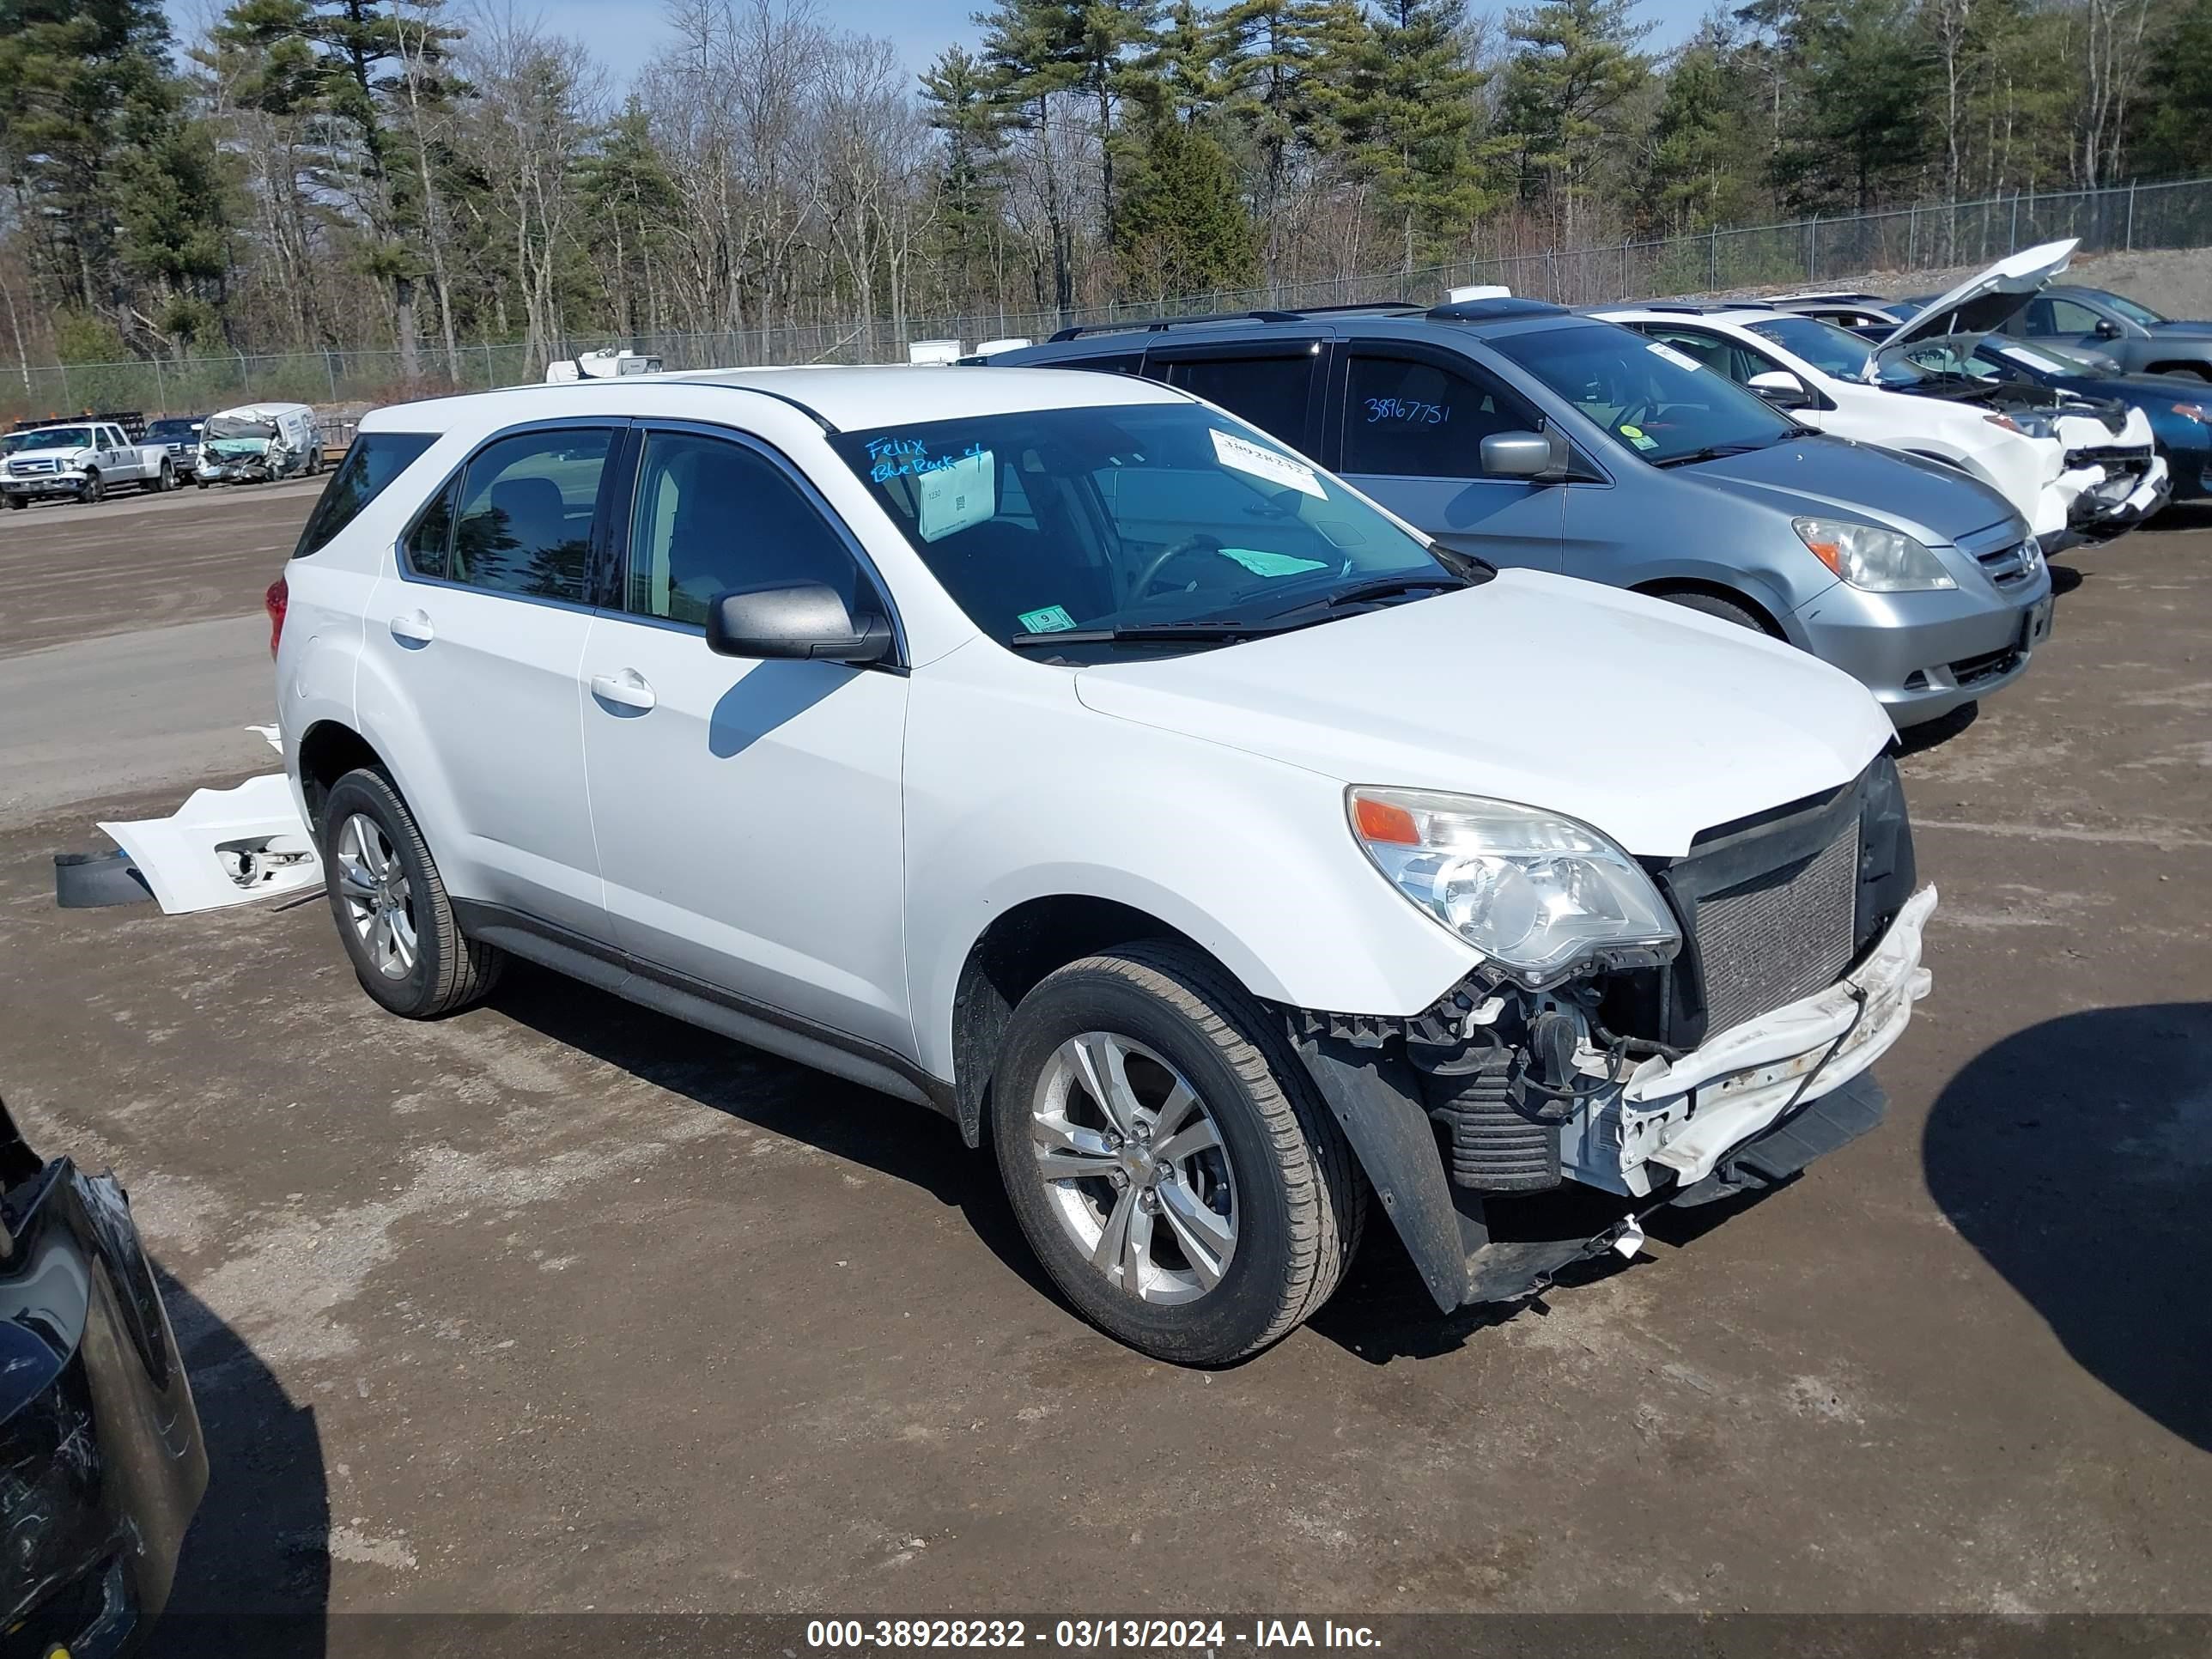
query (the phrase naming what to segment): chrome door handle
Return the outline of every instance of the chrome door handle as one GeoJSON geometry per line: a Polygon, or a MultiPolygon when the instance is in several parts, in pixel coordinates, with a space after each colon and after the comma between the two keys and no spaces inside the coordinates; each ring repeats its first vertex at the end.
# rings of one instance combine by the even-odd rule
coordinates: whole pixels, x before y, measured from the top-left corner
{"type": "Polygon", "coordinates": [[[427,644],[434,638],[434,630],[429,617],[421,610],[393,617],[389,623],[391,633],[397,640],[415,644],[427,644]]]}
{"type": "Polygon", "coordinates": [[[624,669],[616,673],[594,675],[590,682],[593,696],[604,702],[641,712],[650,710],[655,707],[655,696],[650,685],[633,669],[624,669]]]}

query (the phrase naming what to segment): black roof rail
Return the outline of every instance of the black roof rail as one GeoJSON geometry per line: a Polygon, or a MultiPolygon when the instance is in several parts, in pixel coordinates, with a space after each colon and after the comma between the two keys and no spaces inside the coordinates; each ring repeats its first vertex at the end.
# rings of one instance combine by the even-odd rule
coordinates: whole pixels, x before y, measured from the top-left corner
{"type": "Polygon", "coordinates": [[[1049,336],[1049,343],[1060,343],[1102,333],[1164,331],[1176,327],[1227,322],[1293,323],[1317,316],[1357,313],[1419,313],[1425,308],[1411,301],[1388,301],[1340,304],[1292,309],[1262,308],[1249,311],[1194,313],[1164,318],[1120,319],[1100,324],[1071,325],[1049,336]]]}

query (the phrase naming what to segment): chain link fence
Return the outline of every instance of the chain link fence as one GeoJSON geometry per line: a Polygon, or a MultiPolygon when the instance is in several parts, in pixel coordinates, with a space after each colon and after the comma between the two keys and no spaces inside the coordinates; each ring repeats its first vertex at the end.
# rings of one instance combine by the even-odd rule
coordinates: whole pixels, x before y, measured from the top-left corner
{"type": "MultiPolygon", "coordinates": [[[[669,369],[902,360],[909,340],[1043,337],[1068,322],[1101,324],[1194,312],[1281,310],[1397,299],[1432,300],[1458,283],[1504,283],[1518,294],[1575,305],[1787,286],[1824,286],[1983,263],[2039,242],[2078,236],[2083,253],[2212,246],[2212,178],[2074,191],[2031,192],[1609,245],[1525,250],[1440,265],[1183,296],[1172,301],[1079,307],[1065,317],[1050,311],[908,318],[902,330],[882,319],[715,332],[569,338],[561,355],[620,346],[660,356],[669,369]]],[[[114,409],[198,414],[246,402],[383,403],[434,391],[484,389],[541,380],[544,362],[520,343],[465,345],[449,360],[441,346],[427,343],[417,356],[423,378],[409,386],[397,350],[339,349],[272,356],[202,355],[179,360],[24,366],[0,372],[0,412],[9,419],[114,409]]]]}

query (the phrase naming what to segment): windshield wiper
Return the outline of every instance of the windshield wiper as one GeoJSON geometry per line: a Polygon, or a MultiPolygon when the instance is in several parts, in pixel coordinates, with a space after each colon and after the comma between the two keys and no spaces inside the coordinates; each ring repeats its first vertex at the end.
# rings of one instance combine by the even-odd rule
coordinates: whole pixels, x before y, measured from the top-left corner
{"type": "Polygon", "coordinates": [[[1654,462],[1655,466],[1664,469],[1757,451],[1771,446],[1759,443],[1735,443],[1706,446],[1696,450],[1654,462]]]}
{"type": "Polygon", "coordinates": [[[1285,630],[1273,622],[1249,623],[1232,620],[1178,622],[1018,634],[1007,638],[1006,644],[1014,649],[1042,649],[1060,645],[1133,642],[1230,641],[1285,630]]]}
{"type": "Polygon", "coordinates": [[[1368,602],[1425,589],[1457,589],[1471,585],[1468,579],[1449,570],[1441,569],[1421,574],[1404,573],[1395,575],[1377,577],[1330,593],[1311,603],[1332,608],[1346,605],[1368,602]]]}
{"type": "Polygon", "coordinates": [[[1219,618],[1018,634],[1006,640],[1010,647],[1023,650],[1047,649],[1055,645],[1136,642],[1226,641],[1291,631],[1332,619],[1334,613],[1346,605],[1373,603],[1406,592],[1431,589],[1461,589],[1471,582],[1446,568],[1423,574],[1407,573],[1366,580],[1255,621],[1219,618]]]}

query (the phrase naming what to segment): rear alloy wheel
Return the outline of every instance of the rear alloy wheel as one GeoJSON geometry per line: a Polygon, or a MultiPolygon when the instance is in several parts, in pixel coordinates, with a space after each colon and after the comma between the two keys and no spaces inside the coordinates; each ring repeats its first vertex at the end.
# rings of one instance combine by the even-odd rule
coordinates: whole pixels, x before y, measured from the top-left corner
{"type": "Polygon", "coordinates": [[[155,493],[167,493],[177,488],[177,481],[172,464],[166,458],[161,463],[155,486],[155,493]]]}
{"type": "Polygon", "coordinates": [[[1057,1285],[1084,1316],[1115,1338],[1165,1361],[1204,1365],[1231,1364],[1279,1340],[1327,1300],[1358,1243],[1365,1190],[1339,1128],[1318,1100],[1282,1029],[1217,964],[1186,945],[1145,940],[1069,964],[1040,982],[1014,1012],[992,1084],[994,1143],[1010,1200],[1027,1238],[1057,1285]]]}
{"type": "Polygon", "coordinates": [[[381,773],[365,769],[348,773],[332,787],[323,805],[319,836],[328,894],[343,943],[365,991],[388,1011],[410,1018],[430,1018],[465,1007],[489,993],[504,963],[504,953],[463,936],[427,846],[404,801],[381,773]]]}

